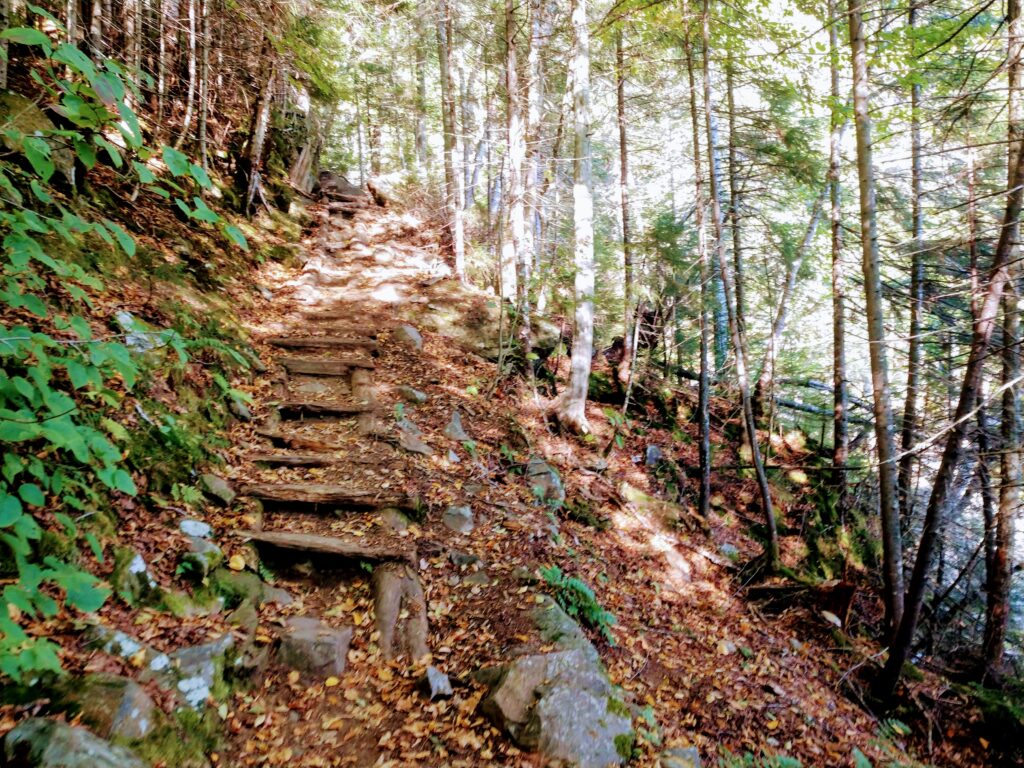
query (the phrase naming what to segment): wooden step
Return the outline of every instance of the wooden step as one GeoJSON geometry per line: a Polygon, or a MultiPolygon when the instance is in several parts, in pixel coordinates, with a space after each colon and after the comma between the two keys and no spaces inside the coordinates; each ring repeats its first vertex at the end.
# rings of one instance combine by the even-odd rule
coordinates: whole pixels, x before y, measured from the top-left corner
{"type": "Polygon", "coordinates": [[[372,359],[359,357],[343,358],[333,360],[285,357],[277,360],[291,375],[330,376],[347,376],[353,368],[364,369],[374,369],[375,365],[372,359]]]}
{"type": "Polygon", "coordinates": [[[363,348],[373,350],[377,348],[377,340],[366,338],[355,338],[336,336],[307,336],[297,337],[271,337],[266,340],[268,344],[282,348],[298,349],[315,348],[363,348]]]}
{"type": "Polygon", "coordinates": [[[331,452],[345,449],[342,445],[325,442],[302,436],[283,433],[274,428],[259,427],[254,431],[259,435],[268,439],[275,443],[280,443],[294,449],[303,450],[331,452]]]}
{"type": "Polygon", "coordinates": [[[320,453],[255,453],[247,457],[250,462],[264,464],[271,466],[292,467],[320,467],[340,465],[346,463],[344,460],[320,453]]]}
{"type": "Polygon", "coordinates": [[[308,534],[281,532],[241,531],[236,534],[258,545],[265,545],[280,549],[310,554],[362,560],[382,561],[395,560],[416,563],[415,551],[395,547],[385,547],[368,545],[337,538],[308,534]]]}
{"type": "Polygon", "coordinates": [[[241,494],[264,502],[332,505],[368,509],[392,507],[407,509],[415,507],[414,501],[404,494],[383,490],[362,490],[335,484],[293,483],[252,483],[241,486],[241,494]]]}
{"type": "Polygon", "coordinates": [[[373,411],[376,407],[372,404],[365,403],[318,402],[294,400],[295,401],[284,401],[277,406],[283,418],[347,416],[353,416],[373,411]]]}

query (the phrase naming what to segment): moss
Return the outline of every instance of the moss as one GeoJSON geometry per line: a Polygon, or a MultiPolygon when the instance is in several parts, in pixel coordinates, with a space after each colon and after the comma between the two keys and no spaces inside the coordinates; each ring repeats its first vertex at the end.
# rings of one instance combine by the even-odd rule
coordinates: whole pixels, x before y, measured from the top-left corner
{"type": "Polygon", "coordinates": [[[902,674],[905,679],[915,682],[921,682],[925,679],[924,675],[915,665],[908,661],[904,663],[902,670],[902,674]]]}
{"type": "Polygon", "coordinates": [[[157,728],[146,739],[134,741],[120,741],[132,750],[148,764],[174,766],[178,768],[205,768],[210,765],[207,755],[219,749],[222,725],[213,710],[209,709],[200,714],[190,709],[177,710],[168,723],[157,728]]]}
{"type": "Polygon", "coordinates": [[[631,719],[631,713],[625,704],[619,699],[613,696],[609,696],[607,700],[607,712],[624,718],[631,719]]]}
{"type": "Polygon", "coordinates": [[[627,733],[620,734],[615,737],[614,742],[617,754],[625,761],[631,760],[635,741],[635,734],[631,731],[627,733]]]}

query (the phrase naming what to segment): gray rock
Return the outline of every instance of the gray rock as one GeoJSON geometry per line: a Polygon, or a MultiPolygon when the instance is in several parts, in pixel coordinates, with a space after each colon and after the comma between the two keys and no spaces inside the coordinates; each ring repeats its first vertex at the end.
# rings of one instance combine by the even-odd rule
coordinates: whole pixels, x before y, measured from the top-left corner
{"type": "Polygon", "coordinates": [[[237,608],[226,617],[228,624],[242,628],[251,633],[255,631],[259,624],[259,614],[254,604],[249,601],[243,601],[237,608]]]}
{"type": "Polygon", "coordinates": [[[229,410],[238,420],[245,422],[251,422],[253,418],[252,412],[246,403],[241,399],[237,397],[232,397],[229,402],[229,410]]]}
{"type": "Polygon", "coordinates": [[[601,473],[606,471],[609,466],[608,461],[602,457],[598,457],[588,461],[584,466],[584,468],[596,473],[601,473]]]}
{"type": "Polygon", "coordinates": [[[60,708],[67,707],[75,713],[102,738],[120,737],[126,739],[144,739],[157,725],[160,714],[154,702],[141,686],[129,678],[110,674],[91,674],[80,678],[74,678],[66,685],[60,702],[60,708]]]}
{"type": "Polygon", "coordinates": [[[453,690],[448,676],[433,666],[428,666],[420,682],[421,689],[431,702],[440,698],[450,698],[453,694],[453,690]]]}
{"type": "Polygon", "coordinates": [[[540,457],[534,456],[529,459],[526,471],[527,482],[535,498],[552,506],[560,506],[565,500],[566,496],[564,486],[557,471],[540,457]]]}
{"type": "Polygon", "coordinates": [[[457,410],[453,411],[449,422],[444,431],[444,436],[461,443],[470,441],[471,437],[465,432],[462,422],[460,412],[457,410]]]}
{"type": "Polygon", "coordinates": [[[647,446],[645,453],[645,462],[647,466],[653,466],[660,462],[664,457],[661,448],[656,445],[652,444],[647,446]]]}
{"type": "Polygon", "coordinates": [[[559,650],[549,653],[525,655],[504,666],[484,671],[479,677],[490,682],[491,690],[481,703],[481,711],[525,749],[538,750],[551,760],[562,760],[582,768],[604,768],[625,763],[629,758],[634,740],[631,717],[617,690],[610,683],[596,651],[578,626],[552,600],[546,599],[534,612],[533,617],[546,643],[555,643],[559,650]]]}
{"type": "Polygon", "coordinates": [[[409,521],[406,515],[398,509],[392,508],[387,508],[381,511],[380,515],[383,522],[396,532],[406,531],[409,525],[409,521]]]}
{"type": "Polygon", "coordinates": [[[392,334],[393,339],[407,348],[417,351],[421,351],[423,347],[423,340],[421,334],[411,325],[406,324],[398,327],[392,334]]]}
{"type": "Polygon", "coordinates": [[[740,554],[739,550],[734,544],[726,543],[720,546],[719,550],[721,554],[731,560],[736,560],[740,554]]]}
{"type": "Polygon", "coordinates": [[[287,666],[304,673],[320,676],[340,676],[345,669],[349,647],[353,634],[353,627],[347,627],[340,629],[323,624],[316,617],[291,617],[287,622],[287,631],[282,637],[278,652],[281,662],[287,666]]]}
{"type": "Polygon", "coordinates": [[[249,571],[236,572],[223,568],[217,568],[209,574],[209,584],[214,592],[225,599],[228,608],[232,608],[247,600],[257,605],[276,603],[283,606],[293,603],[293,597],[284,590],[265,584],[258,575],[249,571]]]}
{"type": "Polygon", "coordinates": [[[163,345],[164,341],[161,332],[152,329],[145,323],[135,318],[133,314],[125,310],[121,310],[115,313],[115,320],[123,332],[124,343],[132,352],[145,353],[163,345]]]}
{"type": "Polygon", "coordinates": [[[490,578],[485,571],[480,570],[469,574],[463,579],[463,583],[472,586],[488,586],[491,582],[490,578]]]}
{"type": "Polygon", "coordinates": [[[196,519],[186,518],[179,522],[179,530],[186,536],[191,537],[207,539],[211,537],[212,533],[212,529],[210,525],[205,522],[196,519]]]}
{"type": "Polygon", "coordinates": [[[151,604],[157,602],[162,594],[159,586],[150,572],[147,564],[140,554],[132,549],[124,548],[115,550],[114,561],[114,566],[111,582],[116,593],[130,605],[138,605],[151,604]]]}
{"type": "Polygon", "coordinates": [[[396,424],[398,431],[398,439],[399,445],[409,452],[419,453],[423,455],[432,455],[433,449],[419,438],[423,432],[412,422],[407,418],[402,418],[396,424]]]}
{"type": "Polygon", "coordinates": [[[19,724],[6,735],[3,742],[3,764],[12,768],[143,768],[147,765],[126,748],[115,746],[82,728],[72,727],[64,723],[44,718],[31,718],[19,724]]]}
{"type": "Polygon", "coordinates": [[[169,654],[172,669],[177,678],[175,689],[192,709],[202,709],[207,701],[223,683],[223,675],[226,665],[226,655],[234,646],[232,635],[228,634],[216,640],[206,643],[177,650],[169,654]]]}
{"type": "Polygon", "coordinates": [[[318,381],[309,381],[297,385],[294,387],[294,391],[305,394],[322,394],[330,391],[330,387],[325,383],[318,381]]]}
{"type": "Polygon", "coordinates": [[[470,553],[466,553],[456,550],[451,550],[449,553],[449,558],[454,565],[461,567],[472,565],[480,561],[480,558],[476,555],[470,553]]]}
{"type": "Polygon", "coordinates": [[[468,505],[450,506],[444,513],[442,517],[442,521],[445,526],[456,533],[469,534],[474,528],[474,518],[472,510],[468,505]]]}
{"type": "Polygon", "coordinates": [[[412,404],[423,404],[427,402],[429,398],[427,394],[412,387],[403,385],[398,387],[397,391],[403,399],[412,404]]]}
{"type": "Polygon", "coordinates": [[[267,585],[264,585],[261,604],[275,604],[283,607],[291,605],[295,600],[290,593],[284,589],[267,585]]]}
{"type": "Polygon", "coordinates": [[[458,455],[453,449],[449,449],[447,455],[448,461],[454,464],[458,464],[461,463],[461,459],[458,455]]]}
{"type": "Polygon", "coordinates": [[[701,764],[700,753],[696,747],[687,747],[683,748],[670,748],[665,750],[659,757],[661,768],[701,768],[701,764]]]}
{"type": "Polygon", "coordinates": [[[221,565],[224,560],[224,555],[221,549],[212,542],[204,538],[189,537],[189,551],[183,556],[182,561],[192,572],[202,578],[206,578],[210,573],[221,565]]]}
{"type": "Polygon", "coordinates": [[[236,494],[230,483],[226,480],[212,473],[203,473],[200,477],[200,484],[201,488],[206,495],[224,506],[229,506],[234,501],[236,494]]]}

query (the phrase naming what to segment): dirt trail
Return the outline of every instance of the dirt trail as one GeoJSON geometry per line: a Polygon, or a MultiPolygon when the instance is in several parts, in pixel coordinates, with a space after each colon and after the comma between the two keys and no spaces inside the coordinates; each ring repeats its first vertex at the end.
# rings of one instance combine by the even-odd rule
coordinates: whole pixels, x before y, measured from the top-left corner
{"type": "MultiPolygon", "coordinates": [[[[258,384],[257,422],[237,428],[233,480],[251,501],[229,521],[239,537],[235,551],[296,598],[288,607],[262,606],[256,641],[269,645],[303,617],[339,631],[352,627],[344,671],[309,674],[270,662],[259,685],[228,702],[229,747],[220,764],[316,766],[351,765],[541,765],[539,757],[520,752],[477,711],[484,689],[472,676],[480,667],[507,660],[511,649],[539,642],[528,616],[545,586],[535,578],[537,565],[556,564],[587,582],[618,619],[613,646],[592,633],[614,683],[623,686],[639,716],[636,765],[655,765],[663,747],[696,744],[712,765],[722,745],[737,751],[764,747],[801,756],[807,764],[848,764],[854,744],[864,748],[876,725],[840,693],[842,669],[817,645],[829,639],[825,623],[800,616],[766,621],[746,608],[715,544],[734,543],[744,555],[757,549],[740,534],[736,515],[717,514],[710,538],[674,527],[670,508],[622,492],[622,482],[651,491],[640,444],[629,443],[600,465],[598,451],[614,437],[596,407],[590,421],[600,426],[592,447],[548,432],[540,408],[517,391],[491,391],[496,369],[467,348],[467,339],[484,324],[489,298],[456,284],[431,237],[414,218],[374,207],[349,217],[323,215],[302,268],[269,266],[264,275],[275,293],[267,314],[249,319],[271,365],[258,384]],[[541,456],[559,469],[572,503],[594,509],[611,527],[603,531],[556,515],[535,500],[523,472],[530,455],[541,456]],[[430,702],[417,688],[427,660],[450,677],[453,697],[430,702]],[[397,627],[378,616],[391,603],[397,627]],[[262,562],[257,565],[245,539],[254,539],[262,562]],[[460,414],[463,435],[452,426],[452,413],[460,414]],[[415,659],[424,644],[431,657],[415,659]]],[[[693,447],[653,430],[646,438],[683,455],[693,447]]],[[[349,642],[323,628],[325,642],[349,642]]]]}

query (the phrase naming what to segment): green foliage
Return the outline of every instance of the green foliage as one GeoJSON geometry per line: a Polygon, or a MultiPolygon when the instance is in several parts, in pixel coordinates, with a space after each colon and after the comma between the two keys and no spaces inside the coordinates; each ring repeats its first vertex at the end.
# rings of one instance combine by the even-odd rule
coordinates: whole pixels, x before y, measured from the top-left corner
{"type": "Polygon", "coordinates": [[[541,567],[540,574],[549,587],[557,603],[571,616],[580,620],[589,627],[596,630],[611,644],[616,643],[610,629],[616,622],[615,616],[604,608],[597,599],[592,589],[580,579],[566,576],[558,566],[541,567]]]}
{"type": "Polygon", "coordinates": [[[0,568],[18,576],[4,588],[0,605],[0,673],[18,681],[38,672],[61,670],[56,647],[50,640],[28,636],[18,618],[55,616],[63,605],[87,613],[100,608],[110,591],[84,568],[76,541],[85,540],[95,558],[102,559],[102,548],[92,532],[79,530],[79,523],[101,511],[111,497],[138,493],[124,458],[127,432],[104,413],[116,411],[145,377],[152,350],[167,346],[183,365],[188,349],[178,334],[123,326],[97,332],[86,318],[94,306],[92,298],[104,286],[79,264],[61,256],[59,248],[75,250],[88,241],[100,242],[132,259],[137,245],[124,227],[108,219],[87,219],[62,202],[53,185],[57,169],[73,181],[73,158],[88,170],[103,162],[112,166],[128,181],[174,202],[189,218],[205,224],[223,224],[196,193],[189,196],[188,188],[204,189],[211,184],[204,170],[173,149],[163,148],[162,157],[173,177],[160,182],[148,166],[157,154],[144,147],[137,117],[128,104],[142,97],[114,60],[91,60],[72,44],[53,45],[49,37],[30,27],[4,30],[2,37],[36,49],[42,59],[31,77],[71,128],[57,129],[40,113],[29,131],[13,116],[0,129],[11,152],[0,160],[0,230],[3,234],[0,293],[4,316],[15,321],[0,324],[0,439],[5,445],[0,476],[0,568]],[[68,542],[62,558],[46,554],[45,535],[58,531],[68,542]]]}

